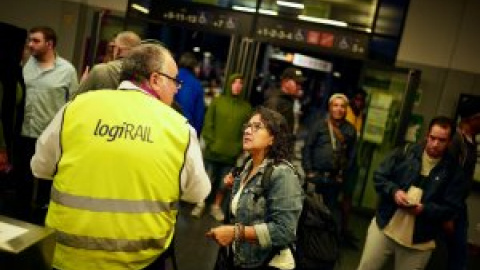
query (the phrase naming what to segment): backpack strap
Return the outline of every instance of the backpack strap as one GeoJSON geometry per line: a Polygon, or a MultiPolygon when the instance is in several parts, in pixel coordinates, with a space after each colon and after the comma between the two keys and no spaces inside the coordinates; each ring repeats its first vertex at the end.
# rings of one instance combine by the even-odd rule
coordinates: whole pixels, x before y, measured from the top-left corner
{"type": "MultiPolygon", "coordinates": [[[[274,164],[273,162],[267,163],[266,167],[262,176],[261,185],[263,191],[265,192],[270,187],[271,183],[271,177],[274,170],[274,166],[276,166],[281,163],[285,164],[286,165],[292,169],[299,179],[301,181],[301,177],[298,171],[293,164],[286,160],[282,159],[278,164],[274,164]]],[[[261,195],[265,196],[265,193],[261,195]]]]}

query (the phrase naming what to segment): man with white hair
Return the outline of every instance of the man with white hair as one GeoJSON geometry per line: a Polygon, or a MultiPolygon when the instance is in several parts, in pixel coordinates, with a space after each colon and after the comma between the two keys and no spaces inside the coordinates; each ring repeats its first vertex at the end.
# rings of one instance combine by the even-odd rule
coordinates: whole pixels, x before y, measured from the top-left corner
{"type": "Polygon", "coordinates": [[[348,98],[343,94],[333,94],[329,100],[329,112],[326,118],[320,119],[316,122],[310,130],[304,146],[302,163],[306,176],[307,180],[316,184],[316,191],[322,194],[325,204],[331,211],[336,212],[338,207],[337,199],[343,183],[346,171],[349,165],[349,161],[353,154],[353,150],[356,138],[356,132],[354,126],[345,119],[348,102],[348,98]]]}
{"type": "Polygon", "coordinates": [[[102,63],[95,65],[81,82],[77,91],[77,95],[91,90],[106,89],[116,89],[120,82],[120,76],[122,64],[122,59],[128,55],[132,48],[141,44],[141,38],[135,33],[131,31],[125,31],[119,33],[115,38],[113,44],[113,60],[107,63],[102,63]]]}
{"type": "Polygon", "coordinates": [[[188,124],[186,119],[170,106],[181,84],[177,78],[178,70],[171,53],[164,47],[154,44],[145,44],[135,47],[123,61],[120,86],[117,91],[112,89],[92,91],[80,95],[63,107],[37,141],[36,152],[31,163],[33,174],[43,179],[53,179],[52,194],[45,225],[55,230],[57,242],[55,249],[53,267],[62,270],[103,269],[164,269],[164,253],[172,243],[180,199],[193,203],[202,202],[210,192],[211,185],[204,168],[200,147],[195,130],[188,124]]]}

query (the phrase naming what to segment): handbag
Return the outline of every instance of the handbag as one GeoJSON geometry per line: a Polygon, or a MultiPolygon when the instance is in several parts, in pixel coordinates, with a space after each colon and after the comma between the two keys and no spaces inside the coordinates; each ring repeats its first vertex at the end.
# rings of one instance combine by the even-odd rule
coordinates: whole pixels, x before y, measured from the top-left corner
{"type": "Polygon", "coordinates": [[[230,246],[226,246],[228,247],[221,247],[219,248],[217,258],[215,264],[214,270],[229,270],[233,269],[233,254],[230,246]]]}

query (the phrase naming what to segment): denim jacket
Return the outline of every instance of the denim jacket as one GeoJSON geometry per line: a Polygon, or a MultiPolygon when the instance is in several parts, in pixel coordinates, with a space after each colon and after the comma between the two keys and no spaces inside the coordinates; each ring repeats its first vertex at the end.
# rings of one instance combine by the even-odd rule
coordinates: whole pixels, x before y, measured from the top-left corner
{"type": "MultiPolygon", "coordinates": [[[[243,189],[239,199],[236,214],[232,219],[233,222],[254,227],[258,240],[255,244],[244,242],[234,243],[234,266],[248,268],[261,266],[271,254],[273,247],[286,247],[295,240],[298,221],[302,209],[303,199],[303,193],[300,182],[293,168],[286,164],[282,163],[275,165],[268,186],[265,187],[268,191],[263,191],[261,181],[267,164],[273,160],[265,159],[259,168],[258,172],[248,181],[243,189]]],[[[249,161],[242,172],[235,179],[232,191],[232,198],[239,190],[241,180],[245,178],[251,170],[252,162],[249,161]]]]}

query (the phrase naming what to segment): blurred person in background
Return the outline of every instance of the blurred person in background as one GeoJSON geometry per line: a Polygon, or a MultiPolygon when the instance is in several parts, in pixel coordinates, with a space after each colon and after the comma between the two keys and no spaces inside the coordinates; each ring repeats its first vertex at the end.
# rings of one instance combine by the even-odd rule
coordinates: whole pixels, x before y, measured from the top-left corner
{"type": "MultiPolygon", "coordinates": [[[[458,111],[460,118],[460,123],[450,145],[450,153],[457,159],[465,174],[465,180],[469,188],[464,196],[467,198],[472,184],[475,168],[477,161],[477,146],[476,137],[480,132],[480,98],[473,98],[460,102],[458,111]]],[[[444,228],[446,233],[446,241],[448,252],[448,270],[465,270],[467,266],[468,250],[468,212],[466,200],[463,200],[461,209],[456,215],[453,220],[449,221],[444,224],[444,228]]]]}
{"type": "Polygon", "coordinates": [[[184,115],[195,129],[198,136],[199,136],[203,126],[205,111],[204,90],[199,79],[195,76],[195,71],[198,67],[198,60],[192,52],[186,52],[181,55],[178,63],[179,69],[178,79],[182,81],[182,87],[175,96],[175,100],[179,105],[184,115]]]}
{"type": "MultiPolygon", "coordinates": [[[[223,221],[225,217],[221,207],[224,196],[227,191],[223,184],[223,179],[235,165],[237,159],[242,151],[242,132],[243,124],[246,123],[251,114],[252,110],[251,106],[245,99],[243,76],[237,73],[229,76],[223,95],[214,99],[207,111],[203,128],[201,135],[205,142],[204,156],[206,169],[212,181],[214,201],[210,210],[210,214],[218,221],[223,221]]],[[[195,207],[192,211],[192,216],[201,217],[205,207],[205,201],[195,207]]]]}
{"type": "Polygon", "coordinates": [[[140,37],[135,33],[131,31],[123,31],[115,36],[112,46],[112,52],[113,60],[108,62],[97,64],[89,71],[87,66],[87,73],[82,76],[84,77],[78,88],[77,95],[91,90],[106,89],[117,89],[120,82],[120,76],[122,65],[122,59],[128,55],[132,48],[139,45],[141,41],[140,37]]]}
{"type": "Polygon", "coordinates": [[[299,96],[299,92],[301,89],[301,85],[305,80],[301,70],[293,67],[289,67],[284,70],[280,78],[280,89],[276,89],[267,99],[264,103],[265,107],[272,109],[278,112],[285,117],[288,125],[290,133],[293,134],[295,124],[294,109],[294,105],[295,99],[299,96]]]}

